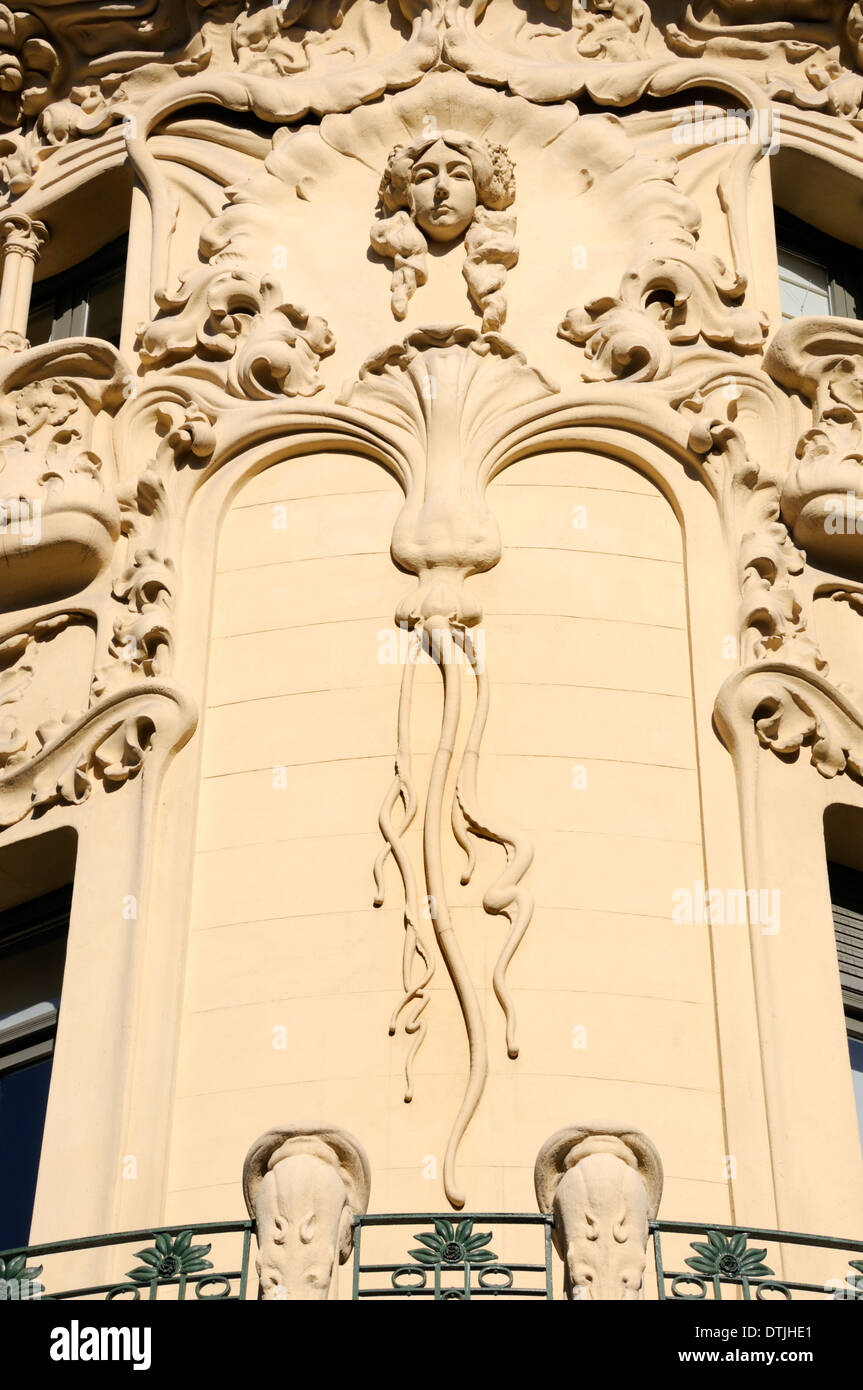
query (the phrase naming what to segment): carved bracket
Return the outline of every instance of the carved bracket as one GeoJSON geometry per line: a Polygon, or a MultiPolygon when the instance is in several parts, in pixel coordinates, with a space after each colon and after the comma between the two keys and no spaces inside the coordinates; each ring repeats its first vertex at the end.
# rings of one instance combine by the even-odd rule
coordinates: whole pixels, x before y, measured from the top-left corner
{"type": "Polygon", "coordinates": [[[660,1156],[651,1141],[642,1132],[622,1126],[571,1125],[553,1134],[540,1149],[535,1166],[535,1190],[540,1211],[554,1215],[553,1243],[564,1264],[564,1286],[567,1299],[627,1301],[642,1299],[649,1221],[656,1217],[662,1193],[663,1171],[660,1156]]]}
{"type": "Polygon", "coordinates": [[[371,1181],[369,1161],[361,1144],[346,1131],[331,1127],[287,1126],[270,1130],[256,1140],[246,1155],[243,1170],[243,1189],[248,1212],[256,1223],[258,1250],[257,1269],[260,1281],[259,1297],[264,1300],[319,1301],[337,1298],[338,1267],[347,1261],[353,1247],[353,1218],[367,1211],[371,1181]]]}
{"type": "Polygon", "coordinates": [[[41,726],[36,735],[43,746],[36,755],[24,761],[10,761],[0,775],[0,826],[15,824],[33,811],[57,804],[79,804],[89,797],[96,780],[112,788],[140,774],[146,756],[152,754],[158,745],[166,754],[178,750],[195,728],[195,713],[189,702],[175,686],[154,683],[144,687],[139,685],[111,694],[84,711],[41,726]]]}
{"type": "Polygon", "coordinates": [[[860,468],[863,463],[863,325],[854,319],[802,317],[785,324],[772,341],[764,362],[765,370],[788,391],[799,391],[812,405],[812,424],[798,438],[795,459],[782,490],[782,511],[799,545],[829,568],[863,575],[863,487],[860,468]]]}
{"type": "Polygon", "coordinates": [[[812,766],[827,780],[845,772],[856,780],[863,780],[863,709],[851,698],[818,673],[804,671],[783,662],[769,662],[737,672],[725,682],[717,698],[714,718],[723,741],[732,753],[738,748],[742,729],[753,726],[760,745],[786,760],[796,758],[802,749],[808,749],[812,766]]]}

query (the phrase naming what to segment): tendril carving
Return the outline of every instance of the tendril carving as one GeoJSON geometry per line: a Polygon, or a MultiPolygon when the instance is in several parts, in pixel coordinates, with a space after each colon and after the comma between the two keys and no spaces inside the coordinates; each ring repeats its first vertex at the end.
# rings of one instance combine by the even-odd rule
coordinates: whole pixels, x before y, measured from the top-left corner
{"type": "Polygon", "coordinates": [[[409,639],[400,690],[395,770],[380,810],[379,824],[384,843],[374,867],[377,906],[384,902],[384,866],[392,854],[404,892],[403,994],[390,1019],[390,1033],[395,1034],[400,1016],[411,1042],[406,1061],[406,1102],[414,1096],[414,1063],[427,1029],[425,1017],[437,946],[451,979],[463,1017],[469,1052],[468,1077],[444,1156],[444,1189],[453,1208],[466,1202],[455,1171],[459,1146],[482,1096],[488,1072],[488,1043],[480,1004],[451,915],[442,851],[444,803],[461,721],[463,670],[469,669],[476,689],[473,713],[459,761],[449,814],[452,831],[466,858],[460,882],[469,884],[476,864],[474,839],[483,838],[505,850],[506,866],[482,897],[485,912],[506,918],[510,926],[493,972],[493,987],[505,1018],[507,1055],[518,1057],[515,1008],[507,982],[507,968],[530,922],[534,905],[524,879],[534,854],[525,832],[491,817],[481,805],[478,789],[479,757],[489,709],[490,686],[483,653],[474,635],[483,613],[464,587],[467,578],[496,566],[501,554],[499,531],[483,496],[493,471],[492,452],[513,412],[554,392],[554,388],[496,333],[444,327],[422,330],[366,362],[345,401],[388,420],[398,451],[397,473],[406,498],[394,529],[390,552],[400,568],[416,575],[417,585],[397,606],[396,623],[409,639]],[[416,663],[424,658],[439,668],[442,684],[441,724],[423,808],[422,843],[423,910],[418,875],[408,852],[405,836],[421,805],[412,769],[411,719],[416,663]],[[434,941],[423,927],[426,917],[432,921],[434,941]]]}

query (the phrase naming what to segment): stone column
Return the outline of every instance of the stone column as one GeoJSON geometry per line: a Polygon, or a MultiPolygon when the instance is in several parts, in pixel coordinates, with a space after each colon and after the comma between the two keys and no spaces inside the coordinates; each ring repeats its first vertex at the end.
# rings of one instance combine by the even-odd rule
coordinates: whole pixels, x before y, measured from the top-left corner
{"type": "Polygon", "coordinates": [[[535,1166],[535,1189],[540,1210],[553,1215],[553,1243],[565,1266],[565,1292],[568,1299],[623,1301],[642,1299],[649,1220],[656,1216],[662,1192],[663,1172],[660,1157],[652,1142],[640,1131],[613,1125],[574,1125],[557,1131],[540,1149],[535,1166]]]}
{"type": "Polygon", "coordinates": [[[293,1126],[270,1130],[254,1142],[244,1161],[243,1184],[247,1209],[257,1223],[259,1295],[263,1300],[321,1301],[338,1297],[338,1267],[348,1259],[353,1247],[353,1216],[366,1212],[370,1188],[370,1166],[364,1150],[357,1140],[343,1129],[293,1126]]]}
{"type": "Polygon", "coordinates": [[[0,281],[0,351],[15,351],[27,346],[26,334],[32,287],[36,264],[42,247],[48,239],[48,233],[44,224],[31,218],[27,214],[15,212],[0,218],[0,243],[2,247],[2,277],[0,281]]]}

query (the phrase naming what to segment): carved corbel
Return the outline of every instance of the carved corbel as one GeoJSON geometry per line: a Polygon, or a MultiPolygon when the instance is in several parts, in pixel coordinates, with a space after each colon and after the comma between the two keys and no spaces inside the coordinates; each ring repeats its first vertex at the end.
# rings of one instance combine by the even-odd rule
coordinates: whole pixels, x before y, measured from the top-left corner
{"type": "Polygon", "coordinates": [[[801,318],[786,323],[773,340],[763,363],[772,378],[789,391],[799,391],[812,405],[812,423],[798,439],[795,459],[782,488],[782,512],[798,544],[816,561],[857,574],[863,569],[863,485],[860,480],[863,457],[863,326],[856,320],[820,317],[801,318]]]}
{"type": "Polygon", "coordinates": [[[45,225],[20,212],[6,214],[0,221],[0,241],[2,245],[2,279],[0,283],[0,351],[16,351],[27,346],[26,334],[33,279],[39,254],[49,235],[45,225]]]}
{"type": "Polygon", "coordinates": [[[806,558],[793,542],[780,514],[781,471],[774,458],[783,458],[788,425],[787,399],[761,374],[739,369],[736,373],[714,373],[687,395],[671,400],[677,410],[692,417],[689,446],[702,460],[705,478],[714,493],[740,597],[738,636],[740,664],[782,658],[818,672],[827,668],[808,623],[808,609],[801,581],[806,558]]]}
{"type": "Polygon", "coordinates": [[[120,532],[120,514],[102,458],[93,450],[95,421],[100,414],[114,415],[123,403],[128,373],[116,350],[109,343],[77,338],[37,346],[3,359],[0,369],[0,461],[6,498],[0,509],[0,554],[4,567],[2,606],[7,609],[33,605],[48,598],[80,593],[109,563],[120,532]]]}
{"type": "Polygon", "coordinates": [[[256,1265],[260,1281],[259,1297],[264,1300],[321,1301],[338,1297],[338,1267],[349,1259],[353,1246],[353,1218],[367,1211],[371,1179],[369,1162],[362,1145],[346,1131],[330,1127],[285,1126],[270,1130],[256,1140],[245,1157],[243,1172],[244,1197],[250,1216],[255,1220],[259,1253],[256,1265]]]}
{"type": "Polygon", "coordinates": [[[750,665],[727,679],[717,697],[713,718],[724,744],[735,757],[742,751],[744,731],[753,729],[760,745],[786,761],[797,758],[803,749],[808,749],[811,765],[827,780],[844,773],[857,781],[863,781],[863,710],[854,694],[831,683],[823,673],[807,671],[782,661],[750,665]]]}
{"type": "Polygon", "coordinates": [[[612,1125],[571,1125],[553,1134],[540,1149],[535,1166],[535,1189],[540,1210],[554,1216],[552,1239],[565,1267],[564,1282],[566,1299],[625,1301],[642,1299],[649,1221],[656,1217],[662,1193],[663,1171],[660,1156],[651,1141],[639,1131],[612,1125]]]}
{"type": "Polygon", "coordinates": [[[91,705],[84,713],[72,712],[40,726],[35,732],[41,748],[33,757],[13,756],[0,773],[0,827],[11,826],[33,812],[56,804],[76,806],[88,798],[96,780],[113,789],[142,772],[146,758],[175,752],[187,741],[197,722],[193,706],[176,686],[154,682],[127,687],[91,705]]]}

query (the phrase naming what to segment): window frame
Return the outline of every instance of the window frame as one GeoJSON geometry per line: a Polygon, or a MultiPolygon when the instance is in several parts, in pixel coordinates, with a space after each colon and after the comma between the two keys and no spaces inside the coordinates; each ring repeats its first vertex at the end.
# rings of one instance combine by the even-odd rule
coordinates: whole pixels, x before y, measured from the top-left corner
{"type": "Polygon", "coordinates": [[[777,254],[780,248],[822,267],[827,272],[830,316],[863,319],[863,273],[860,269],[861,251],[821,231],[775,205],[774,214],[777,254]]]}
{"type": "MultiPolygon", "coordinates": [[[[68,934],[73,887],[69,885],[0,913],[0,968],[4,968],[4,959],[38,941],[54,939],[68,934]]],[[[33,1063],[53,1056],[60,1008],[44,1000],[0,1020],[0,1078],[33,1063]]]]}
{"type": "Polygon", "coordinates": [[[28,315],[28,325],[37,312],[53,306],[52,324],[48,343],[70,338],[88,336],[89,296],[99,281],[113,275],[120,269],[123,273],[123,301],[125,297],[126,268],[128,259],[128,234],[124,234],[84,260],[51,277],[33,284],[28,315]]]}

